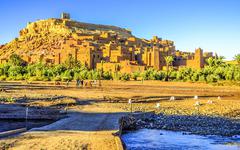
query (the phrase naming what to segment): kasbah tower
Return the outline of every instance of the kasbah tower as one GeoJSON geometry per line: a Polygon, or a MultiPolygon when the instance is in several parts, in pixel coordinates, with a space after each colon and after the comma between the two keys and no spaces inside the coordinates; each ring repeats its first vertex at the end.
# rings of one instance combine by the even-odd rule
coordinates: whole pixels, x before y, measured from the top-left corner
{"type": "Polygon", "coordinates": [[[131,34],[130,30],[113,26],[84,23],[71,20],[69,13],[62,13],[60,18],[52,18],[44,20],[39,20],[35,22],[29,22],[26,27],[19,32],[19,37],[4,45],[0,45],[0,59],[1,63],[5,63],[12,54],[16,54],[18,55],[29,64],[36,63],[40,61],[47,64],[59,64],[63,63],[70,58],[83,64],[90,69],[102,69],[105,71],[119,71],[123,73],[140,72],[148,68],[154,68],[157,70],[162,70],[166,69],[165,56],[173,56],[174,60],[171,66],[176,69],[183,67],[189,67],[198,69],[204,67],[206,59],[213,56],[213,54],[208,52],[203,53],[201,48],[196,49],[195,53],[179,51],[175,49],[174,41],[164,40],[156,36],[155,36],[150,40],[138,38],[131,34]]]}

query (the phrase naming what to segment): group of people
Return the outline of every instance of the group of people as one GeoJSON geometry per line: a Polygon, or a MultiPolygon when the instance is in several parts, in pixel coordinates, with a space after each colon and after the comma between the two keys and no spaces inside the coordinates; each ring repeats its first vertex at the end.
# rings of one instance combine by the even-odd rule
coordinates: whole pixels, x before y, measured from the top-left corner
{"type": "Polygon", "coordinates": [[[76,87],[83,87],[84,81],[84,80],[77,79],[76,82],[76,87]]]}
{"type": "MultiPolygon", "coordinates": [[[[97,86],[98,84],[97,80],[90,81],[86,81],[78,79],[76,81],[76,86],[77,88],[82,87],[88,87],[97,86]]],[[[70,82],[68,79],[66,82],[66,87],[69,87],[70,82]]],[[[58,80],[57,82],[56,80],[55,85],[61,85],[61,84],[58,80]]],[[[100,82],[99,85],[100,87],[100,82]]]]}

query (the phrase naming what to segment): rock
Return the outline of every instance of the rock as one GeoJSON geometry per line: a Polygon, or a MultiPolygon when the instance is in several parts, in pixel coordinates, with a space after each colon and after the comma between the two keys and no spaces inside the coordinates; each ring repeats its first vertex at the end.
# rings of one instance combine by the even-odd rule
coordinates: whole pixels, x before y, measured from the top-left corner
{"type": "Polygon", "coordinates": [[[168,115],[157,115],[147,119],[137,121],[137,128],[147,128],[164,129],[178,131],[186,131],[183,134],[187,134],[186,132],[190,132],[195,134],[206,135],[218,135],[227,136],[240,135],[240,121],[218,117],[198,116],[188,116],[172,115],[166,116],[168,115]]]}
{"type": "Polygon", "coordinates": [[[137,123],[136,119],[132,116],[128,115],[130,116],[125,116],[119,119],[120,128],[123,130],[136,130],[137,128],[136,122],[137,123]]]}

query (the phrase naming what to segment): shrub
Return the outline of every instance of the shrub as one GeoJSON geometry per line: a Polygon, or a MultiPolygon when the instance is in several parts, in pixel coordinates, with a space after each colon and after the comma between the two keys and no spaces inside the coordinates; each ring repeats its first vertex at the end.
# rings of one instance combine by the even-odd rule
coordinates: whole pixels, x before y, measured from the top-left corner
{"type": "MultiPolygon", "coordinates": [[[[177,71],[174,71],[170,72],[170,76],[169,74],[170,80],[175,80],[177,77],[177,71]]],[[[165,74],[161,72],[163,76],[165,74]]]]}
{"type": "Polygon", "coordinates": [[[84,80],[88,79],[88,71],[86,70],[81,70],[80,73],[80,78],[84,80]]]}
{"type": "Polygon", "coordinates": [[[0,101],[9,103],[13,103],[17,100],[11,97],[7,97],[9,98],[0,98],[0,101]]]}
{"type": "Polygon", "coordinates": [[[112,80],[113,78],[112,74],[110,73],[112,72],[104,72],[103,75],[103,79],[108,80],[112,80]]]}
{"type": "Polygon", "coordinates": [[[132,79],[137,80],[138,77],[140,77],[140,72],[133,72],[131,76],[132,79]]]}
{"type": "Polygon", "coordinates": [[[218,81],[218,77],[212,74],[210,75],[208,75],[206,79],[208,83],[218,82],[216,81],[218,81]]]}
{"type": "Polygon", "coordinates": [[[240,71],[236,72],[234,74],[234,80],[239,81],[240,81],[240,71]]]}
{"type": "Polygon", "coordinates": [[[80,73],[76,73],[78,72],[74,73],[74,75],[73,79],[76,80],[80,80],[81,78],[80,73]]]}
{"type": "Polygon", "coordinates": [[[53,77],[52,80],[55,81],[61,81],[61,77],[59,76],[55,76],[57,77],[53,77]]]}
{"type": "Polygon", "coordinates": [[[71,81],[73,78],[72,74],[73,74],[71,70],[67,70],[62,74],[61,75],[61,80],[64,81],[71,81]]]}
{"type": "Polygon", "coordinates": [[[120,76],[120,80],[126,81],[130,80],[130,74],[125,73],[120,76]]]}
{"type": "Polygon", "coordinates": [[[15,80],[24,80],[25,79],[23,75],[22,77],[21,73],[19,76],[18,74],[15,78],[15,80]]]}
{"type": "Polygon", "coordinates": [[[206,79],[204,75],[200,75],[199,78],[198,82],[199,81],[204,82],[206,81],[206,79]]]}
{"type": "Polygon", "coordinates": [[[199,80],[199,75],[196,71],[191,77],[191,81],[194,81],[195,82],[199,80]]]}
{"type": "Polygon", "coordinates": [[[30,76],[28,80],[31,81],[41,81],[41,78],[40,78],[36,76],[32,76],[31,78],[30,76]]]}
{"type": "Polygon", "coordinates": [[[0,81],[2,81],[6,80],[7,76],[3,75],[1,76],[0,77],[0,81]]]}
{"type": "Polygon", "coordinates": [[[99,80],[101,76],[101,73],[98,71],[94,71],[96,70],[92,71],[92,79],[95,80],[99,80]]]}

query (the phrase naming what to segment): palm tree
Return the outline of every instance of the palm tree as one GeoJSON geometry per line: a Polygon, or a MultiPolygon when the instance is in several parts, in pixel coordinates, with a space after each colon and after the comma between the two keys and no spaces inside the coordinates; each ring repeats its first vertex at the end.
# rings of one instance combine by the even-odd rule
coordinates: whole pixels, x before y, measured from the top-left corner
{"type": "Polygon", "coordinates": [[[240,54],[238,54],[234,56],[234,58],[240,66],[240,54]]]}
{"type": "Polygon", "coordinates": [[[210,57],[206,60],[206,61],[208,65],[208,66],[212,67],[223,66],[225,64],[224,61],[225,57],[224,56],[220,56],[218,57],[214,57],[216,58],[210,57]]]}
{"type": "Polygon", "coordinates": [[[216,66],[224,66],[225,65],[224,61],[225,57],[223,56],[218,56],[220,57],[216,58],[215,63],[216,66]]]}
{"type": "Polygon", "coordinates": [[[213,57],[210,57],[206,60],[209,67],[210,65],[212,67],[214,64],[214,58],[213,57]]]}
{"type": "Polygon", "coordinates": [[[172,63],[174,60],[173,56],[165,56],[167,57],[163,57],[165,58],[166,65],[167,69],[166,67],[167,71],[166,80],[167,82],[169,78],[169,66],[173,64],[172,63]]]}

